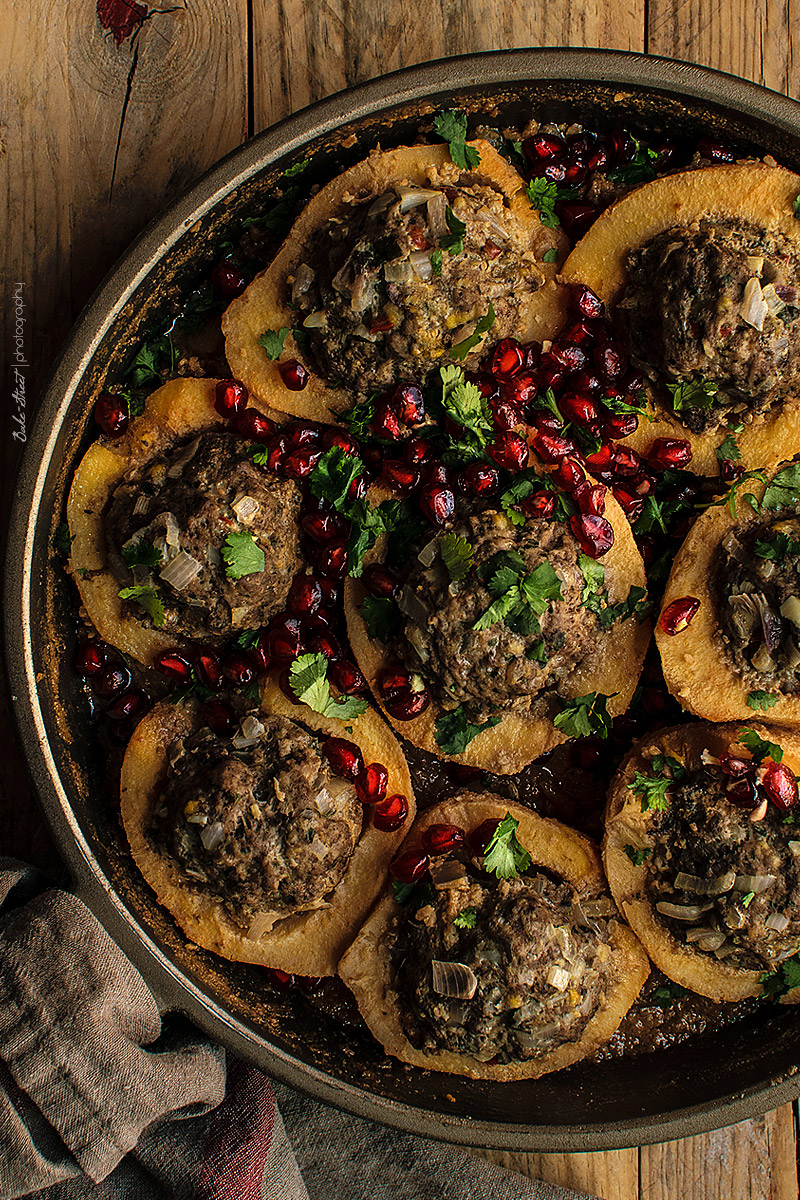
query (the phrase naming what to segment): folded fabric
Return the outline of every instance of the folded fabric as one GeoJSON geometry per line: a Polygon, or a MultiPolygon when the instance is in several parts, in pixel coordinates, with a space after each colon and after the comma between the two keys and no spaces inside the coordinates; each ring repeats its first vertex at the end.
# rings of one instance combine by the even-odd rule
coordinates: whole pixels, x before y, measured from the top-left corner
{"type": "Polygon", "coordinates": [[[48,888],[38,873],[12,860],[0,859],[0,1200],[45,1193],[47,1200],[263,1200],[381,1200],[574,1200],[576,1194],[514,1174],[456,1147],[435,1143],[338,1112],[270,1080],[256,1068],[230,1058],[226,1075],[224,1052],[177,1014],[162,1018],[149,987],[83,903],[68,892],[48,888]]]}

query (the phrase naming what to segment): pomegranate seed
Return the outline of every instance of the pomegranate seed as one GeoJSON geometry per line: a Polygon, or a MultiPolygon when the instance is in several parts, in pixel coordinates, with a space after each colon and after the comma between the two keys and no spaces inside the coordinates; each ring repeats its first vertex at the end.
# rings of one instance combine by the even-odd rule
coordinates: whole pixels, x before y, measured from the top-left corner
{"type": "Polygon", "coordinates": [[[728,459],[723,459],[720,464],[720,473],[723,480],[730,482],[737,480],[744,474],[744,464],[735,462],[728,459]]]}
{"type": "Polygon", "coordinates": [[[578,284],[571,287],[571,297],[574,308],[585,317],[591,319],[599,319],[605,314],[605,304],[591,289],[584,285],[578,284]]]}
{"type": "Polygon", "coordinates": [[[384,699],[391,700],[409,694],[411,689],[411,675],[401,667],[390,667],[382,669],[377,680],[379,693],[384,699]]]}
{"type": "Polygon", "coordinates": [[[517,507],[530,519],[550,519],[554,516],[556,509],[556,497],[547,492],[541,491],[530,496],[521,501],[517,507]]]}
{"type": "Polygon", "coordinates": [[[565,169],[563,163],[554,158],[550,160],[536,163],[532,163],[530,173],[532,177],[542,177],[552,182],[559,184],[563,183],[565,176],[565,169]]]}
{"type": "Polygon", "coordinates": [[[637,495],[643,498],[651,494],[655,487],[655,478],[642,472],[628,481],[628,486],[633,489],[637,495]]]}
{"type": "Polygon", "coordinates": [[[562,155],[566,149],[566,144],[563,138],[554,134],[540,132],[525,139],[522,146],[523,152],[528,159],[534,163],[540,160],[548,160],[562,155]]]}
{"type": "Polygon", "coordinates": [[[594,361],[599,374],[606,382],[613,383],[623,375],[627,367],[627,358],[621,347],[614,343],[609,342],[595,348],[593,355],[594,361]]]}
{"type": "Polygon", "coordinates": [[[121,437],[125,432],[129,423],[129,418],[127,402],[121,397],[108,392],[101,392],[94,405],[93,414],[95,422],[103,433],[110,438],[115,439],[121,437]]]}
{"type": "Polygon", "coordinates": [[[297,616],[309,616],[320,608],[323,598],[322,589],[318,581],[311,575],[297,575],[290,586],[286,601],[286,610],[290,613],[297,616]]]}
{"type": "Polygon", "coordinates": [[[500,476],[495,467],[479,463],[471,463],[466,468],[462,477],[465,489],[470,493],[476,496],[487,496],[493,494],[500,488],[500,476]]]}
{"type": "Polygon", "coordinates": [[[509,404],[518,409],[523,407],[535,399],[538,389],[537,381],[532,374],[525,373],[516,376],[508,382],[502,385],[502,397],[509,404]]]}
{"type": "Polygon", "coordinates": [[[295,984],[295,976],[277,968],[265,968],[265,972],[269,985],[275,990],[281,992],[285,992],[291,989],[295,984]]]}
{"type": "Polygon", "coordinates": [[[498,435],[494,442],[487,446],[487,452],[495,462],[499,466],[513,472],[524,470],[528,465],[530,454],[529,447],[524,438],[511,430],[503,430],[498,435]]]}
{"type": "Polygon", "coordinates": [[[676,153],[676,148],[674,144],[664,142],[651,147],[652,152],[656,155],[656,159],[652,160],[661,168],[667,166],[672,160],[676,153]]]}
{"type": "Polygon", "coordinates": [[[384,401],[377,407],[375,417],[372,422],[370,428],[373,435],[379,438],[391,440],[398,440],[401,432],[401,424],[399,416],[389,402],[384,401]]]}
{"type": "Polygon", "coordinates": [[[567,456],[574,453],[576,448],[574,443],[571,439],[541,432],[538,432],[533,442],[535,450],[544,462],[555,463],[567,456]]]}
{"type": "Polygon", "coordinates": [[[319,425],[299,420],[294,420],[283,429],[287,439],[287,445],[290,450],[305,448],[321,449],[322,435],[322,429],[319,425]]]}
{"type": "Polygon", "coordinates": [[[544,391],[551,388],[556,392],[559,391],[563,382],[565,372],[563,368],[551,361],[548,355],[548,360],[542,364],[539,373],[540,388],[544,391]]]}
{"type": "Polygon", "coordinates": [[[397,385],[391,398],[393,406],[399,414],[401,420],[408,425],[420,424],[425,419],[425,403],[421,389],[413,384],[408,383],[397,385]]]}
{"type": "Polygon", "coordinates": [[[605,437],[612,440],[621,440],[631,435],[638,428],[638,417],[636,413],[612,413],[603,419],[602,432],[605,437]]]}
{"type": "Polygon", "coordinates": [[[336,688],[341,692],[347,695],[363,695],[369,689],[364,675],[356,665],[349,660],[340,657],[330,663],[329,672],[330,677],[336,688]]]}
{"type": "Polygon", "coordinates": [[[588,398],[576,395],[565,395],[559,398],[558,405],[565,418],[586,427],[594,427],[598,425],[599,419],[599,412],[595,403],[588,398]]]}
{"type": "Polygon", "coordinates": [[[340,597],[340,585],[330,578],[320,578],[319,582],[322,588],[325,605],[330,608],[334,607],[338,604],[340,597]]]}
{"type": "Polygon", "coordinates": [[[275,434],[277,428],[274,422],[254,408],[247,408],[235,414],[232,422],[234,430],[241,435],[263,443],[269,442],[275,434]]]}
{"type": "Polygon", "coordinates": [[[302,528],[314,542],[321,546],[334,541],[340,541],[347,531],[347,526],[343,519],[334,513],[330,512],[319,512],[303,515],[300,523],[302,528]]]}
{"type": "Polygon", "coordinates": [[[570,517],[570,526],[584,553],[593,558],[599,558],[609,550],[614,542],[614,532],[610,523],[605,517],[588,514],[581,514],[570,517]]]}
{"type": "Polygon", "coordinates": [[[355,780],[357,795],[363,805],[376,805],[385,798],[388,784],[388,771],[382,763],[372,763],[365,766],[355,780]]]}
{"type": "Polygon", "coordinates": [[[232,734],[236,723],[233,711],[227,703],[214,697],[204,702],[201,709],[202,720],[215,733],[219,736],[227,736],[232,734]]]}
{"type": "Polygon", "coordinates": [[[333,634],[326,631],[318,633],[309,639],[308,644],[308,649],[313,653],[322,653],[327,659],[332,660],[339,658],[342,652],[341,644],[333,634]]]}
{"type": "Polygon", "coordinates": [[[105,667],[98,675],[94,676],[91,684],[93,693],[100,698],[109,700],[130,688],[132,681],[132,674],[125,664],[114,663],[105,667]]]}
{"type": "Polygon", "coordinates": [[[727,800],[738,807],[746,808],[752,811],[758,805],[759,797],[755,782],[752,778],[744,777],[732,781],[725,789],[725,795],[727,800]]]}
{"type": "Polygon", "coordinates": [[[521,410],[508,400],[502,398],[490,402],[494,425],[501,430],[513,430],[523,424],[521,410]]]}
{"type": "Polygon", "coordinates": [[[401,794],[396,794],[382,799],[373,809],[372,818],[373,826],[382,832],[393,832],[401,828],[407,819],[409,810],[407,798],[401,794]]]}
{"type": "Polygon", "coordinates": [[[493,376],[502,382],[509,380],[524,367],[525,357],[520,345],[515,339],[505,338],[496,345],[491,358],[490,367],[493,376]]]}
{"type": "Polygon", "coordinates": [[[320,575],[334,579],[340,579],[346,574],[348,554],[346,542],[334,542],[319,547],[315,557],[316,568],[320,575]]]}
{"type": "Polygon", "coordinates": [[[698,141],[697,150],[700,156],[713,162],[727,163],[731,163],[735,161],[735,155],[733,151],[719,142],[708,138],[702,138],[698,141]]]}
{"type": "Polygon", "coordinates": [[[175,649],[158,654],[153,661],[154,668],[168,678],[181,683],[187,683],[191,681],[192,675],[192,664],[175,649]]]}
{"type": "MultiPolygon", "coordinates": [[[[332,623],[331,615],[327,610],[323,608],[312,614],[303,620],[303,626],[307,633],[326,633],[331,631],[332,623]]],[[[326,581],[320,578],[319,582],[321,585],[326,581]]]]}
{"type": "Polygon", "coordinates": [[[301,622],[296,617],[286,617],[281,622],[279,626],[270,630],[267,636],[266,652],[270,661],[282,665],[292,662],[304,651],[301,622]]]}
{"type": "Polygon", "coordinates": [[[307,386],[309,375],[305,367],[296,359],[292,358],[278,364],[278,371],[285,388],[294,391],[301,391],[307,386]]]}
{"type": "Polygon", "coordinates": [[[290,669],[286,667],[278,674],[278,685],[281,691],[292,704],[299,707],[302,703],[293,690],[292,685],[290,669]]]}
{"type": "Polygon", "coordinates": [[[589,172],[594,172],[603,170],[608,165],[609,159],[609,151],[608,147],[603,141],[597,140],[587,157],[586,164],[589,172]]]}
{"type": "Polygon", "coordinates": [[[686,467],[693,457],[690,442],[685,439],[657,438],[651,445],[647,455],[648,462],[652,467],[664,469],[686,467]]]}
{"type": "Polygon", "coordinates": [[[335,427],[327,427],[322,434],[321,443],[324,449],[328,449],[338,446],[346,455],[356,457],[360,454],[358,447],[351,435],[340,429],[335,427]]]}
{"type": "Polygon", "coordinates": [[[369,318],[368,317],[367,326],[370,333],[388,332],[394,327],[394,323],[391,318],[385,313],[383,313],[369,318]]]}
{"type": "Polygon", "coordinates": [[[286,438],[282,435],[278,435],[269,440],[267,451],[267,467],[270,472],[277,473],[282,471],[287,447],[286,438]]]}
{"type": "Polygon", "coordinates": [[[764,776],[761,781],[761,786],[770,801],[781,811],[785,811],[797,804],[798,796],[798,785],[796,777],[786,764],[772,761],[766,765],[764,776]]]}
{"type": "Polygon", "coordinates": [[[452,522],[455,511],[455,498],[453,493],[450,489],[438,484],[429,484],[422,488],[419,494],[419,505],[424,516],[435,526],[444,527],[452,522]]]}
{"type": "Polygon", "coordinates": [[[573,492],[584,483],[584,474],[578,463],[573,458],[565,457],[559,463],[552,475],[559,485],[569,492],[573,492]]]}
{"type": "Polygon", "coordinates": [[[599,390],[601,386],[601,382],[597,375],[588,371],[584,371],[576,374],[570,381],[571,385],[579,395],[583,396],[587,392],[594,392],[599,390]]]}
{"type": "Polygon", "coordinates": [[[104,647],[97,641],[88,639],[82,641],[78,647],[75,659],[75,672],[84,679],[99,675],[103,670],[106,664],[106,660],[104,647]]]}
{"type": "Polygon", "coordinates": [[[105,709],[105,717],[114,722],[122,722],[137,717],[143,710],[145,706],[145,697],[139,692],[131,691],[117,698],[105,709]]]}
{"type": "Polygon", "coordinates": [[[429,868],[429,862],[428,857],[418,851],[410,850],[396,857],[389,865],[389,873],[400,882],[407,883],[413,883],[422,878],[429,868]]]}
{"type": "Polygon", "coordinates": [[[691,596],[685,596],[673,601],[664,608],[659,619],[659,625],[663,632],[670,636],[674,636],[688,627],[699,609],[701,603],[699,599],[691,596]]]}
{"type": "Polygon", "coordinates": [[[578,505],[581,512],[588,515],[602,516],[605,512],[607,489],[604,485],[591,485],[585,482],[574,490],[573,496],[578,505]]]}
{"type": "Polygon", "coordinates": [[[216,385],[214,407],[219,414],[226,418],[231,418],[244,411],[246,407],[249,393],[244,384],[237,380],[228,379],[219,381],[216,385]]]}
{"type": "Polygon", "coordinates": [[[587,168],[585,162],[580,158],[573,154],[569,154],[564,161],[564,183],[569,186],[578,186],[586,179],[587,173],[587,168]]]}
{"type": "Polygon", "coordinates": [[[587,465],[594,475],[599,470],[607,470],[611,465],[614,453],[613,448],[608,444],[603,444],[597,452],[587,455],[585,460],[587,465]]]}
{"type": "Polygon", "coordinates": [[[562,366],[567,373],[581,371],[587,364],[587,353],[581,346],[572,344],[560,345],[555,343],[550,352],[551,357],[556,364],[562,366]]]}
{"type": "Polygon", "coordinates": [[[449,473],[448,468],[440,461],[436,460],[424,464],[421,470],[420,476],[420,480],[423,485],[427,485],[434,484],[444,486],[449,485],[449,473]]]}
{"type": "Polygon", "coordinates": [[[598,214],[598,210],[592,204],[572,203],[558,203],[557,212],[563,229],[570,237],[579,237],[590,227],[598,214]]]}
{"type": "Polygon", "coordinates": [[[321,449],[309,447],[302,447],[291,451],[286,457],[283,466],[287,475],[297,480],[302,480],[308,477],[312,472],[322,456],[321,449]]]}
{"type": "Polygon", "coordinates": [[[323,742],[321,748],[323,754],[327,759],[334,774],[342,778],[354,780],[364,769],[363,757],[360,749],[355,743],[339,737],[330,737],[323,742]]]}
{"type": "Polygon", "coordinates": [[[637,452],[627,447],[615,446],[611,468],[617,475],[624,477],[631,477],[640,473],[642,465],[641,458],[637,452]]]}
{"type": "Polygon", "coordinates": [[[411,493],[419,483],[419,472],[417,468],[405,462],[385,460],[383,464],[382,471],[382,476],[385,481],[396,490],[406,494],[411,493]]]}
{"type": "Polygon", "coordinates": [[[720,768],[722,772],[732,778],[739,778],[750,773],[754,762],[750,759],[743,759],[729,753],[724,753],[720,758],[720,768]]]}
{"type": "Polygon", "coordinates": [[[467,843],[470,850],[474,855],[482,857],[486,849],[493,837],[500,822],[494,819],[487,819],[468,834],[467,843]]]}
{"type": "Polygon", "coordinates": [[[241,294],[247,287],[247,279],[239,267],[232,263],[223,262],[214,267],[210,276],[212,285],[218,294],[224,297],[235,297],[241,294]]]}
{"type": "Polygon", "coordinates": [[[395,698],[384,700],[384,705],[390,716],[403,721],[415,719],[428,708],[431,698],[427,688],[395,698]]]}
{"type": "Polygon", "coordinates": [[[561,436],[564,429],[564,421],[557,419],[553,413],[538,411],[532,412],[531,421],[537,431],[548,435],[557,437],[561,436]]]}
{"type": "Polygon", "coordinates": [[[626,131],[617,129],[611,134],[610,141],[610,148],[616,163],[626,163],[630,161],[634,158],[636,151],[636,147],[634,141],[626,131]]]}
{"type": "Polygon", "coordinates": [[[465,832],[462,828],[452,824],[431,824],[422,835],[421,845],[424,852],[431,856],[440,856],[450,852],[465,843],[465,832]]]}
{"type": "Polygon", "coordinates": [[[644,508],[644,498],[634,494],[624,488],[614,486],[612,490],[614,497],[624,512],[626,517],[631,524],[635,523],[641,515],[644,508]]]}
{"type": "Polygon", "coordinates": [[[411,438],[404,442],[402,451],[404,460],[412,465],[419,465],[424,462],[430,457],[431,449],[429,441],[424,438],[421,437],[417,438],[411,438]]]}
{"type": "Polygon", "coordinates": [[[374,563],[364,568],[362,575],[362,583],[369,594],[374,597],[383,598],[389,598],[393,595],[398,582],[396,577],[390,569],[382,564],[374,563]]]}
{"type": "Polygon", "coordinates": [[[245,687],[252,683],[255,675],[253,663],[248,655],[244,651],[234,650],[228,653],[223,660],[222,667],[224,677],[236,687],[245,687]]]}
{"type": "Polygon", "coordinates": [[[222,685],[222,667],[220,659],[216,652],[210,649],[201,649],[198,653],[195,660],[195,669],[200,682],[211,690],[218,690],[222,685]]]}

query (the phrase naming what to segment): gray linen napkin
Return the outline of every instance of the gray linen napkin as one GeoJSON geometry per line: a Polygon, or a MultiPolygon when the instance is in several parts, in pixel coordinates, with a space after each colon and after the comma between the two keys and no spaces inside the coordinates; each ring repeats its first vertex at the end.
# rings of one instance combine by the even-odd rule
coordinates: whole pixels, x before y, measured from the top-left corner
{"type": "Polygon", "coordinates": [[[148,986],[80,900],[66,892],[49,889],[34,870],[0,857],[0,1200],[33,1195],[53,1200],[340,1200],[576,1200],[576,1194],[514,1174],[465,1152],[351,1117],[270,1081],[262,1072],[229,1057],[227,1077],[223,1052],[180,1017],[161,1018],[148,986]]]}

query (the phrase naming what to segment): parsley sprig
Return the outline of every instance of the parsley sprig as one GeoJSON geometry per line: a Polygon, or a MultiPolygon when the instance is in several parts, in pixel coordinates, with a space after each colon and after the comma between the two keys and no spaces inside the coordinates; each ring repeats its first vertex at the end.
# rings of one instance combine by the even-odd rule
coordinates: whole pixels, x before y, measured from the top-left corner
{"type": "Polygon", "coordinates": [[[289,331],[288,327],[283,327],[277,330],[268,329],[257,338],[257,343],[264,348],[269,359],[273,361],[278,359],[283,350],[285,341],[289,331]]]}
{"type": "Polygon", "coordinates": [[[715,402],[719,391],[718,385],[712,381],[697,378],[675,383],[667,383],[666,387],[672,398],[674,411],[681,411],[687,409],[700,409],[707,410],[711,408],[715,402]]]}
{"type": "Polygon", "coordinates": [[[583,737],[596,735],[603,739],[607,738],[611,729],[612,719],[607,711],[607,702],[614,696],[594,692],[563,702],[560,712],[553,719],[554,726],[569,737],[583,737]]]}
{"type": "Polygon", "coordinates": [[[141,606],[151,619],[154,627],[159,628],[164,626],[166,618],[165,612],[159,594],[154,586],[137,585],[121,589],[118,593],[119,598],[133,601],[141,606]]]}
{"type": "Polygon", "coordinates": [[[501,717],[497,716],[490,717],[483,724],[474,724],[468,720],[462,705],[453,710],[446,712],[435,721],[434,734],[437,744],[443,753],[456,756],[464,752],[468,746],[481,731],[499,725],[501,717]]]}
{"type": "Polygon", "coordinates": [[[670,756],[658,755],[651,760],[652,774],[648,774],[635,770],[633,781],[628,786],[633,793],[641,797],[641,811],[666,811],[669,806],[668,791],[671,786],[685,777],[686,769],[678,760],[670,756]]]}
{"type": "Polygon", "coordinates": [[[450,439],[449,450],[464,462],[481,458],[485,447],[495,434],[487,401],[475,384],[467,381],[462,368],[454,364],[439,368],[442,387],[441,406],[446,416],[462,430],[458,437],[450,439]]]}
{"type": "Polygon", "coordinates": [[[463,361],[474,347],[478,346],[482,340],[484,335],[492,326],[497,318],[490,300],[488,311],[485,316],[478,321],[472,334],[455,344],[451,345],[449,352],[450,356],[463,361]]]}
{"type": "Polygon", "coordinates": [[[435,115],[433,124],[435,133],[447,142],[451,158],[455,164],[463,170],[474,168],[480,164],[480,155],[476,148],[467,144],[467,114],[457,110],[446,110],[435,115]]]}
{"type": "Polygon", "coordinates": [[[264,552],[249,532],[231,532],[226,538],[221,551],[227,577],[232,580],[237,581],[247,576],[263,572],[265,568],[265,557],[264,552]]]}
{"type": "Polygon", "coordinates": [[[532,572],[524,573],[524,563],[520,555],[512,551],[493,556],[484,572],[484,581],[494,601],[472,626],[473,631],[479,632],[502,620],[513,630],[525,636],[540,630],[538,619],[554,601],[562,599],[561,580],[547,560],[539,564],[532,572]]]}
{"type": "Polygon", "coordinates": [[[531,855],[521,844],[517,837],[518,821],[508,812],[500,822],[485,849],[483,866],[486,871],[495,874],[497,878],[507,879],[514,878],[531,866],[531,855]]]}
{"type": "Polygon", "coordinates": [[[767,756],[777,763],[781,763],[783,756],[783,750],[778,744],[762,739],[754,729],[742,728],[739,732],[739,742],[749,750],[756,764],[760,764],[767,756]]]}
{"type": "Polygon", "coordinates": [[[443,563],[451,581],[457,582],[466,577],[471,570],[473,558],[473,548],[467,539],[452,532],[446,532],[439,541],[439,552],[443,563]]]}
{"type": "Polygon", "coordinates": [[[301,656],[292,663],[289,669],[289,681],[291,689],[300,701],[323,716],[347,721],[365,712],[368,706],[366,701],[357,697],[349,696],[339,699],[334,699],[330,691],[330,685],[327,677],[328,659],[321,653],[308,653],[301,656]]]}

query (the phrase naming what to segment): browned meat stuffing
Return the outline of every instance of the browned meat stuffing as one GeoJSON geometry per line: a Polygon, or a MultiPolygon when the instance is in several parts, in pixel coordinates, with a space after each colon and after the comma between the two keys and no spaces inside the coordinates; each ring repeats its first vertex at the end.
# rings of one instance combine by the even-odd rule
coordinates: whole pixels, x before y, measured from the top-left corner
{"type": "Polygon", "coordinates": [[[761,412],[800,385],[800,338],[799,309],[800,265],[795,248],[780,234],[733,222],[704,220],[695,225],[670,229],[629,255],[627,266],[629,281],[617,310],[633,361],[662,385],[693,381],[711,386],[680,390],[672,400],[665,389],[663,396],[690,430],[698,432],[730,420],[734,414],[744,419],[761,412]]]}
{"type": "Polygon", "coordinates": [[[771,970],[796,952],[800,941],[800,841],[795,841],[797,828],[784,822],[785,814],[771,804],[761,820],[750,820],[752,805],[738,808],[725,797],[723,789],[727,780],[718,767],[711,765],[694,772],[668,790],[666,810],[654,814],[654,847],[648,861],[648,889],[657,913],[676,937],[738,968],[771,970]]]}
{"type": "Polygon", "coordinates": [[[292,299],[309,336],[311,350],[322,375],[330,382],[343,384],[357,391],[367,391],[409,378],[419,379],[435,364],[446,359],[451,346],[463,340],[492,306],[496,315],[491,334],[493,341],[514,333],[519,327],[518,317],[525,300],[541,285],[544,276],[529,245],[530,235],[509,211],[500,192],[482,184],[458,189],[426,188],[398,184],[396,190],[356,203],[351,212],[331,219],[318,233],[290,282],[292,299]]]}
{"type": "Polygon", "coordinates": [[[151,838],[176,860],[189,883],[218,897],[235,915],[245,920],[256,911],[297,912],[317,907],[343,876],[362,828],[362,808],[351,783],[333,776],[320,750],[320,741],[294,722],[278,717],[248,718],[243,722],[241,735],[224,741],[205,729],[170,750],[170,772],[155,814],[151,838]]]}
{"type": "Polygon", "coordinates": [[[716,600],[726,652],[734,668],[754,689],[795,694],[800,690],[800,525],[797,514],[785,512],[769,520],[758,519],[727,534],[720,547],[715,575],[716,600]]]}
{"type": "MultiPolygon", "coordinates": [[[[105,520],[110,566],[122,589],[137,586],[154,589],[164,607],[163,628],[180,636],[199,638],[229,634],[232,628],[257,627],[265,623],[283,607],[292,579],[302,564],[297,522],[302,496],[294,480],[276,477],[255,466],[244,443],[225,433],[207,433],[180,442],[115,488],[105,520]],[[264,566],[238,579],[229,577],[222,555],[229,535],[246,534],[264,555],[264,566]]],[[[140,605],[135,615],[144,615],[140,605]]]]}
{"type": "Polygon", "coordinates": [[[558,521],[530,520],[521,528],[515,527],[502,512],[492,509],[464,517],[452,530],[472,547],[472,570],[460,581],[452,581],[440,557],[441,537],[412,563],[399,604],[408,617],[397,649],[409,668],[423,676],[441,703],[449,709],[463,703],[471,720],[485,720],[496,707],[526,712],[541,691],[557,686],[586,655],[596,649],[599,626],[595,615],[582,606],[581,595],[585,582],[578,563],[579,547],[567,527],[558,521]],[[542,600],[490,620],[486,615],[500,591],[507,595],[516,578],[517,582],[533,578],[533,590],[542,600]],[[508,572],[508,587],[491,586],[502,571],[508,572]]]}
{"type": "MultiPolygon", "coordinates": [[[[611,952],[605,918],[586,915],[570,887],[538,875],[486,884],[467,875],[456,885],[436,891],[429,903],[414,912],[404,909],[390,932],[395,978],[404,1029],[413,1046],[428,1053],[447,1050],[484,1061],[524,1061],[547,1054],[564,1042],[577,1041],[604,998],[608,984],[611,952]]],[[[588,902],[610,915],[615,909],[606,899],[588,902]]]]}

